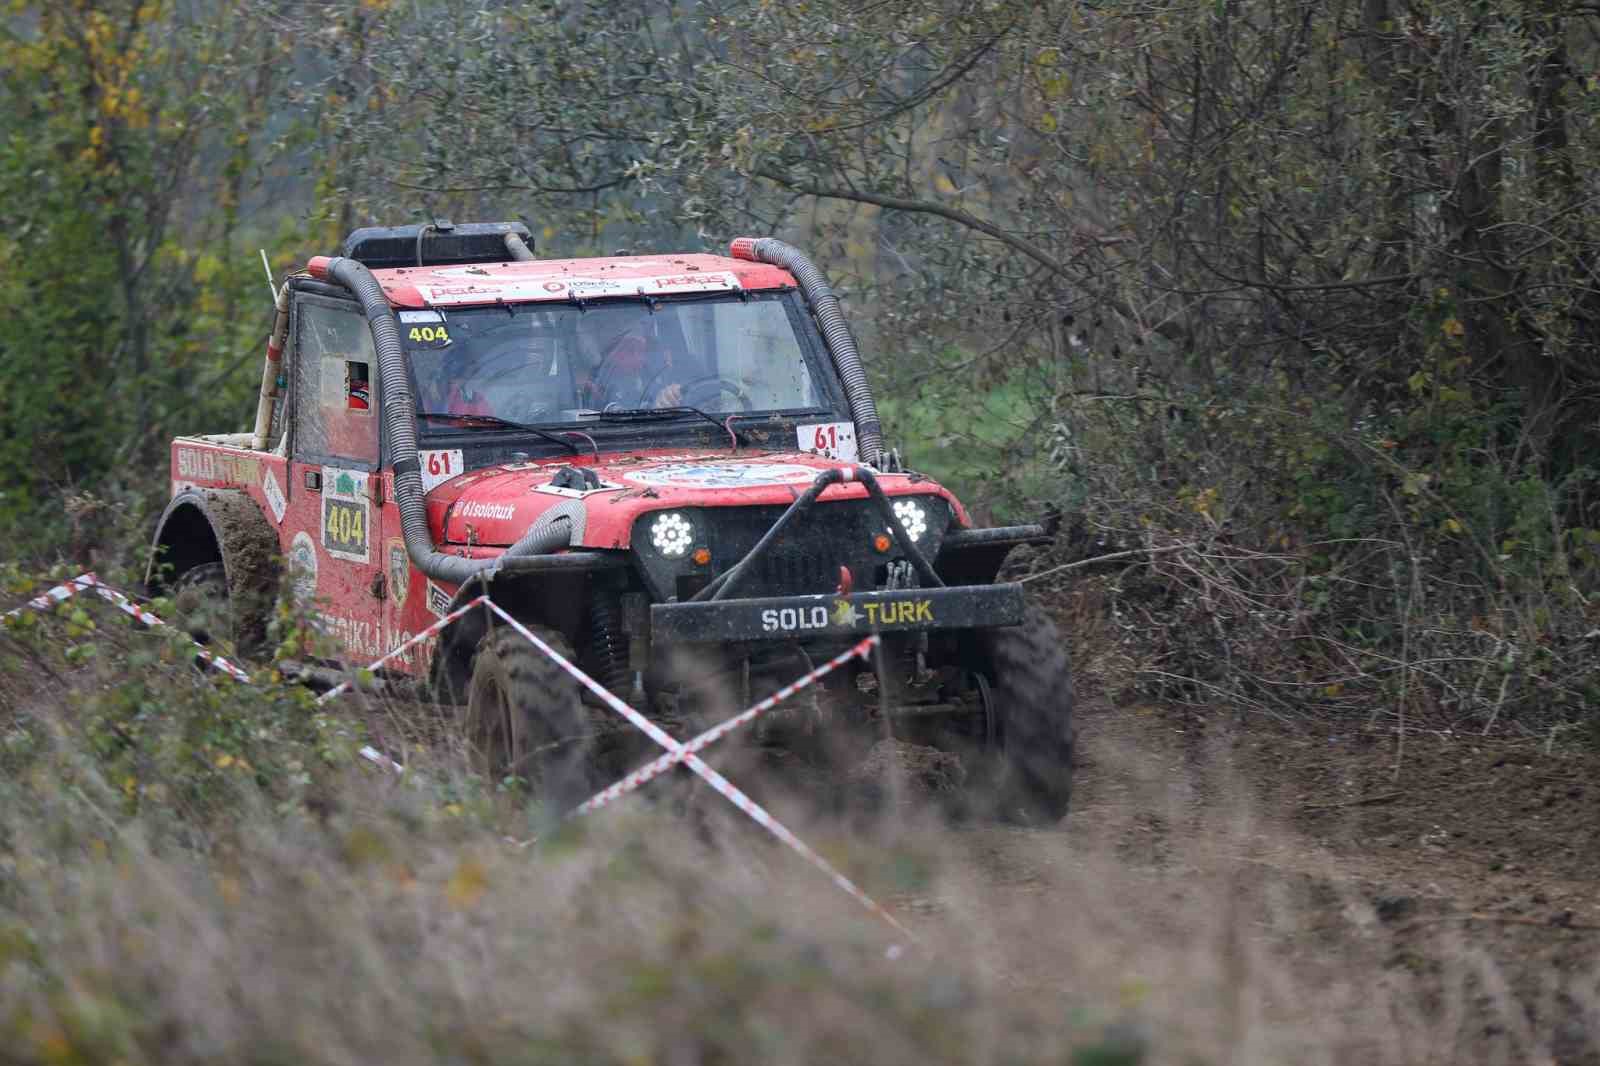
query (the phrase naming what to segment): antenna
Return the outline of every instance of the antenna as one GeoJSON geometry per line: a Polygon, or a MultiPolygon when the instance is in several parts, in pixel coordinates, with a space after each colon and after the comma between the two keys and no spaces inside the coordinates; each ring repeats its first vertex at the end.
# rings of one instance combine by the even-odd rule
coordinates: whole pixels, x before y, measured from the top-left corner
{"type": "Polygon", "coordinates": [[[278,295],[277,289],[273,280],[273,274],[267,254],[264,248],[260,248],[259,252],[266,275],[267,280],[274,305],[276,304],[278,295]]]}

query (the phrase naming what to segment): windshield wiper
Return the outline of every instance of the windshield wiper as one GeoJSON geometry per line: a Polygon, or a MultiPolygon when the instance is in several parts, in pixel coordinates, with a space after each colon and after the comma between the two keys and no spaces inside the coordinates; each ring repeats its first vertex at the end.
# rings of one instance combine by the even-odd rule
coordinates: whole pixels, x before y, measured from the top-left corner
{"type": "Polygon", "coordinates": [[[567,448],[575,455],[580,454],[580,449],[576,443],[537,427],[504,419],[497,416],[485,414],[445,412],[418,412],[417,417],[431,419],[450,420],[469,424],[527,432],[567,448]]]}
{"type": "MultiPolygon", "coordinates": [[[[647,421],[690,414],[696,415],[732,435],[737,434],[724,421],[709,413],[696,407],[685,405],[674,405],[665,407],[649,408],[633,408],[629,409],[611,408],[597,412],[586,412],[580,417],[593,418],[603,421],[609,420],[620,421],[647,421]]],[[[734,412],[732,416],[745,417],[741,412],[734,412]]]]}

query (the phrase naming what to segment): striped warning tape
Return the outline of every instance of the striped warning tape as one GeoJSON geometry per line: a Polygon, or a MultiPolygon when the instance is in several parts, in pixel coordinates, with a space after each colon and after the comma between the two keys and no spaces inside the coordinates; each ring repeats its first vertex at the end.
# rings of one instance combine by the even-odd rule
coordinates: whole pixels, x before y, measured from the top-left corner
{"type": "MultiPolygon", "coordinates": [[[[3,617],[10,618],[28,609],[41,610],[46,609],[84,591],[92,591],[118,608],[148,626],[163,627],[168,624],[156,615],[140,607],[124,594],[103,583],[91,571],[50,589],[21,607],[9,611],[3,617]]],[[[197,656],[212,666],[243,682],[250,683],[249,673],[194,641],[197,656]]]]}
{"type": "MultiPolygon", "coordinates": [[[[365,671],[375,671],[390,660],[401,654],[477,606],[490,602],[485,594],[478,596],[438,619],[432,624],[366,667],[365,671]]],[[[345,681],[318,697],[316,702],[320,705],[329,701],[351,688],[353,682],[345,681]]]]}
{"type": "Polygon", "coordinates": [[[630,793],[684,760],[686,756],[704,749],[815,682],[833,670],[856,657],[867,659],[880,637],[875,633],[743,712],[724,721],[683,744],[678,751],[670,751],[631,773],[573,810],[571,817],[590,813],[630,793]]]}
{"type": "Polygon", "coordinates": [[[719,773],[648,719],[568,661],[494,602],[490,600],[488,608],[612,709],[681,761],[758,824],[829,877],[832,882],[909,941],[915,943],[917,939],[884,908],[869,897],[848,878],[775,819],[768,812],[719,773]]]}
{"type": "MultiPolygon", "coordinates": [[[[579,669],[483,594],[458,608],[366,668],[372,671],[476,606],[484,605],[610,707],[668,752],[577,808],[574,815],[594,810],[635,789],[673,765],[682,762],[764,829],[825,874],[834,884],[912,943],[917,939],[898,920],[764,809],[695,754],[855,657],[864,657],[880,642],[877,634],[869,637],[740,714],[682,744],[579,669]]],[[[53,587],[24,605],[0,615],[7,620],[29,609],[44,610],[88,589],[148,626],[167,626],[165,621],[135,604],[129,597],[99,581],[91,572],[53,587]]],[[[247,672],[195,642],[196,654],[210,665],[245,683],[252,682],[247,672]]],[[[359,751],[364,759],[403,774],[405,768],[368,746],[359,751]]],[[[319,705],[348,690],[351,682],[345,682],[319,697],[319,705]]]]}
{"type": "Polygon", "coordinates": [[[386,756],[370,745],[366,745],[358,750],[358,755],[370,762],[399,774],[405,774],[405,767],[401,764],[386,756]]]}
{"type": "Polygon", "coordinates": [[[71,597],[79,591],[79,585],[86,587],[97,579],[91,572],[65,583],[56,586],[21,606],[8,611],[1,617],[8,619],[18,616],[28,610],[44,610],[71,597]]]}

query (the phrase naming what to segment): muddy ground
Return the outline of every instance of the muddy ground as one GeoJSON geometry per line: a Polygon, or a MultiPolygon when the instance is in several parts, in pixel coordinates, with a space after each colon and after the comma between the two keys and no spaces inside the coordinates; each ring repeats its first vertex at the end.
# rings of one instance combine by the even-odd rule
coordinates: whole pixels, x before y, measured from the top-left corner
{"type": "Polygon", "coordinates": [[[966,884],[896,901],[930,935],[957,938],[1023,994],[1078,996],[1084,1002],[1120,1001],[1127,1016],[1167,1042],[1165,1061],[1600,1062],[1600,776],[1600,757],[1569,746],[1425,731],[1408,733],[1402,749],[1392,729],[1243,717],[1215,708],[1117,706],[1092,696],[1080,705],[1081,753],[1074,810],[1057,830],[969,828],[953,834],[971,872],[966,884]]]}
{"type": "MultiPolygon", "coordinates": [[[[907,889],[866,868],[851,871],[940,957],[975,960],[1005,994],[1036,1000],[1043,1015],[1133,1032],[1150,1046],[1149,1062],[1600,1063],[1600,755],[1572,738],[1515,739],[1415,726],[1401,738],[1391,722],[1273,718],[1220,707],[1174,706],[1110,700],[1091,672],[1080,675],[1078,760],[1073,810],[1057,828],[1018,828],[979,822],[952,827],[923,813],[907,822],[904,847],[939,873],[907,889]]],[[[845,853],[876,829],[842,820],[813,820],[800,807],[793,824],[826,854],[832,841],[845,853]]],[[[749,826],[730,814],[743,848],[749,826]]]]}

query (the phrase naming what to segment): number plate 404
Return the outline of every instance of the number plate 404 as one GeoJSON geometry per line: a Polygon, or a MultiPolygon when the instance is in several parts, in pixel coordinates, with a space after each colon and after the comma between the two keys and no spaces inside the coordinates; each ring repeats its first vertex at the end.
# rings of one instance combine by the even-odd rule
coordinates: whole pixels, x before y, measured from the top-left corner
{"type": "Polygon", "coordinates": [[[322,509],[323,545],[330,555],[350,561],[365,562],[370,561],[369,538],[370,511],[367,501],[324,496],[322,509]]]}

